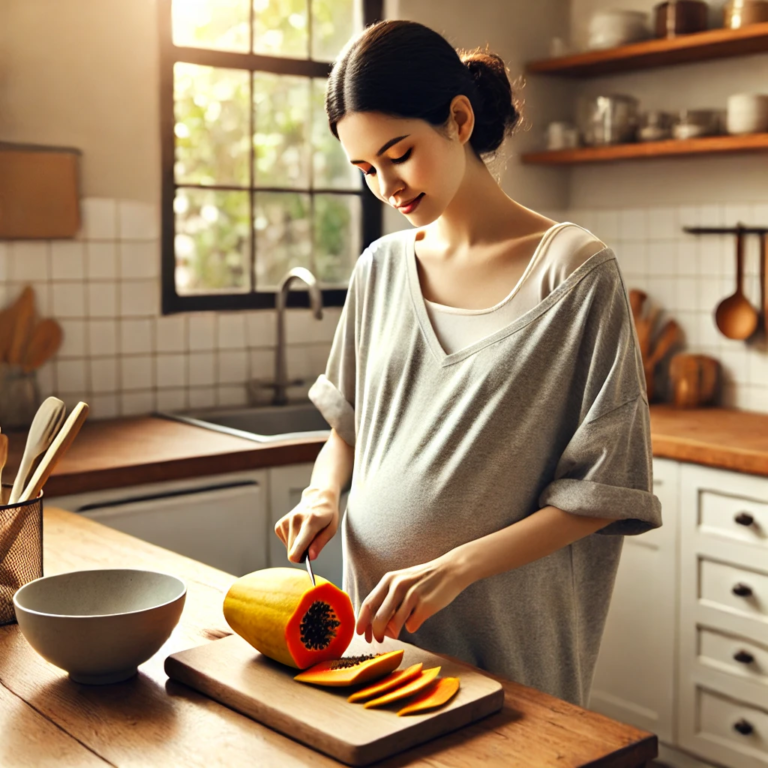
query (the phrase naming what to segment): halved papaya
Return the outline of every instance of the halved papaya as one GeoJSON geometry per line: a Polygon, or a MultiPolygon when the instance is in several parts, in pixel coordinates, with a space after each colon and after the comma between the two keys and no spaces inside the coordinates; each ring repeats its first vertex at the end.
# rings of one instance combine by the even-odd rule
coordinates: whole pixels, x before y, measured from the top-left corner
{"type": "Polygon", "coordinates": [[[460,684],[458,678],[452,677],[439,678],[435,681],[418,695],[414,697],[408,705],[397,712],[398,716],[403,716],[426,710],[432,709],[443,705],[453,697],[459,689],[460,684]]]}
{"type": "Polygon", "coordinates": [[[421,691],[432,683],[439,674],[441,667],[435,667],[421,672],[421,674],[410,682],[391,691],[377,698],[365,702],[363,706],[369,708],[386,705],[403,698],[411,696],[421,691]]]}
{"type": "Polygon", "coordinates": [[[406,683],[421,675],[423,663],[417,663],[403,670],[399,670],[376,682],[372,685],[357,691],[349,696],[347,700],[350,702],[355,702],[378,696],[390,690],[406,683]]]}
{"type": "Polygon", "coordinates": [[[225,618],[233,630],[263,654],[288,666],[304,669],[327,660],[339,659],[347,649],[354,635],[355,620],[352,602],[347,594],[325,579],[317,575],[314,588],[305,571],[286,567],[262,569],[242,577],[233,583],[224,600],[223,610],[225,618]]]}
{"type": "Polygon", "coordinates": [[[399,666],[404,653],[403,649],[380,654],[354,657],[343,657],[339,659],[321,662],[295,676],[294,680],[302,682],[331,687],[343,687],[378,679],[390,673],[399,666]]]}

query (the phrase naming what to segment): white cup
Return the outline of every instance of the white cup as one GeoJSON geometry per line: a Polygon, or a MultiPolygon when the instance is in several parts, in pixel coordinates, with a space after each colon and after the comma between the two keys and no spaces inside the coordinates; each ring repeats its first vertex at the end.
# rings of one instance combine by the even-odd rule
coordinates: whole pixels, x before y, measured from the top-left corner
{"type": "Polygon", "coordinates": [[[558,150],[570,148],[577,146],[578,140],[578,133],[575,126],[567,122],[553,122],[548,125],[547,132],[547,148],[550,150],[558,150]]]}
{"type": "Polygon", "coordinates": [[[768,131],[768,94],[753,94],[746,93],[732,95],[728,98],[727,107],[726,127],[729,134],[747,134],[764,132],[768,131]]]}

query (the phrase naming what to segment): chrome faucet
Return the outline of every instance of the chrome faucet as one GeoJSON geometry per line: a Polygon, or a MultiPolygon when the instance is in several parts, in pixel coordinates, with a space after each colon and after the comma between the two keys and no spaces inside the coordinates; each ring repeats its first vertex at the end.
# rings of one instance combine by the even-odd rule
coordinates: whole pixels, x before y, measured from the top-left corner
{"type": "Polygon", "coordinates": [[[285,314],[288,293],[292,282],[298,280],[304,282],[308,288],[311,308],[316,319],[322,319],[322,295],[316,278],[311,271],[303,267],[295,267],[289,271],[280,283],[276,296],[277,322],[277,344],[275,354],[275,375],[273,405],[287,405],[287,389],[290,384],[287,380],[285,314]]]}

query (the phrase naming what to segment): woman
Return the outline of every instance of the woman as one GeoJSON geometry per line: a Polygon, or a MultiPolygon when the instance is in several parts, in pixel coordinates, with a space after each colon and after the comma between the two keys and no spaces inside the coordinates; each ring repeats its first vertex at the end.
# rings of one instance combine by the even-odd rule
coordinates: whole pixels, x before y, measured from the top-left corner
{"type": "Polygon", "coordinates": [[[459,657],[477,666],[585,706],[624,537],[661,525],[659,501],[652,493],[649,415],[642,368],[624,285],[613,252],[589,232],[570,223],[558,224],[507,197],[482,160],[497,149],[519,118],[503,62],[491,53],[457,52],[437,33],[413,21],[385,21],[368,28],[346,46],[333,68],[325,101],[330,127],[377,197],[401,211],[415,228],[380,238],[365,250],[356,264],[326,370],[313,386],[309,396],[333,427],[299,505],[275,525],[292,562],[315,558],[339,527],[339,495],[352,478],[343,526],[344,586],[357,609],[357,632],[380,642],[385,635],[459,657]]]}

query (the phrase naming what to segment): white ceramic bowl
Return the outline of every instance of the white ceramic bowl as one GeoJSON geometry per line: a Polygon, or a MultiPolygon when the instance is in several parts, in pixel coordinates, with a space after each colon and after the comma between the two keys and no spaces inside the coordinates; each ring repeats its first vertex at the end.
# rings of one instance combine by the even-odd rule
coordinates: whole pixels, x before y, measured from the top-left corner
{"type": "Polygon", "coordinates": [[[650,36],[647,14],[642,12],[618,10],[607,10],[596,13],[590,20],[588,46],[591,50],[613,47],[646,39],[650,36]]]}
{"type": "Polygon", "coordinates": [[[26,584],[14,595],[14,606],[19,627],[30,645],[49,662],[67,671],[74,682],[90,684],[105,684],[119,682],[136,674],[138,666],[156,653],[169,637],[180,618],[186,597],[186,585],[178,577],[154,571],[127,569],[77,571],[41,578],[26,584]]]}
{"type": "Polygon", "coordinates": [[[727,131],[731,134],[743,134],[763,132],[768,131],[768,94],[750,94],[734,94],[728,98],[727,115],[727,131]]]}

